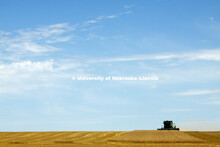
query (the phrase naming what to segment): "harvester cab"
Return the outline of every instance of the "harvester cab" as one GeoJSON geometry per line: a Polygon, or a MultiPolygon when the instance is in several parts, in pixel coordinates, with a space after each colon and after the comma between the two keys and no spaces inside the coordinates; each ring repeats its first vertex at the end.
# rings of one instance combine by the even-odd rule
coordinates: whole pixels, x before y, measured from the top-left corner
{"type": "Polygon", "coordinates": [[[156,129],[159,130],[179,130],[179,128],[176,128],[175,123],[174,125],[173,121],[169,121],[167,120],[163,122],[163,124],[164,126],[160,128],[156,129]]]}

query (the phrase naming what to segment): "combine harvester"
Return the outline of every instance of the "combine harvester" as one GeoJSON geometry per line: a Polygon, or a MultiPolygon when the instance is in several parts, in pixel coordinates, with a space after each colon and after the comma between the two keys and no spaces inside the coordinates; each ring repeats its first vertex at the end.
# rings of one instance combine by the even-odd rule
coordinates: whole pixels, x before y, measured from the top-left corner
{"type": "Polygon", "coordinates": [[[167,120],[163,122],[164,126],[160,128],[156,129],[159,130],[178,130],[180,129],[175,127],[177,126],[172,122],[174,121],[169,121],[167,120]]]}

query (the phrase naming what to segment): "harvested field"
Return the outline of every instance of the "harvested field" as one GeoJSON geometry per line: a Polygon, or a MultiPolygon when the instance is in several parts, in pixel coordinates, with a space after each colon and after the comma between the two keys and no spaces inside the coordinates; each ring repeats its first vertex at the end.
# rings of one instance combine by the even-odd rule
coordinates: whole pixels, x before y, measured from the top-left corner
{"type": "Polygon", "coordinates": [[[214,131],[210,132],[206,131],[201,132],[197,131],[192,131],[188,132],[185,132],[190,135],[201,139],[206,140],[206,142],[211,143],[220,144],[220,131],[214,131]]]}
{"type": "Polygon", "coordinates": [[[0,147],[122,147],[168,147],[197,147],[216,146],[220,146],[219,138],[220,136],[220,132],[192,132],[170,131],[130,131],[132,132],[124,131],[107,131],[103,132],[95,131],[64,131],[62,132],[0,132],[0,147]]]}
{"type": "Polygon", "coordinates": [[[197,138],[180,131],[172,130],[160,130],[162,131],[154,130],[135,130],[137,131],[132,131],[123,135],[114,138],[109,141],[122,142],[128,142],[145,143],[198,143],[205,142],[202,140],[197,138]]]}
{"type": "Polygon", "coordinates": [[[85,131],[74,131],[70,132],[0,132],[0,146],[5,146],[7,143],[7,146],[12,145],[18,145],[22,146],[26,145],[26,144],[30,146],[39,145],[61,145],[68,144],[66,145],[87,144],[104,144],[108,143],[108,139],[109,139],[123,134],[127,132],[117,131],[100,132],[92,131],[91,132],[85,131]]]}

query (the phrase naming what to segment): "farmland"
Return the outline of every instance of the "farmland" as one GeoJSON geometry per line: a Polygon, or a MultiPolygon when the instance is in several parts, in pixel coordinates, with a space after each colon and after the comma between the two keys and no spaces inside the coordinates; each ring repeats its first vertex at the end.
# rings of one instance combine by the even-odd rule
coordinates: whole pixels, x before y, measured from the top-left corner
{"type": "Polygon", "coordinates": [[[179,146],[187,147],[191,146],[195,147],[199,146],[203,147],[208,146],[220,146],[220,132],[194,132],[172,131],[167,131],[145,130],[139,130],[135,131],[76,131],[71,131],[49,132],[0,132],[0,147],[69,147],[73,146],[80,147],[102,147],[100,146],[113,147],[121,146],[130,147],[151,147],[156,146],[160,147],[161,146],[165,147],[174,146],[172,147],[179,146]]]}
{"type": "Polygon", "coordinates": [[[203,140],[196,138],[183,132],[174,130],[165,130],[161,131],[153,130],[138,130],[136,131],[132,131],[121,136],[116,137],[109,141],[122,142],[130,142],[135,143],[133,142],[140,143],[200,143],[204,142],[203,140]]]}

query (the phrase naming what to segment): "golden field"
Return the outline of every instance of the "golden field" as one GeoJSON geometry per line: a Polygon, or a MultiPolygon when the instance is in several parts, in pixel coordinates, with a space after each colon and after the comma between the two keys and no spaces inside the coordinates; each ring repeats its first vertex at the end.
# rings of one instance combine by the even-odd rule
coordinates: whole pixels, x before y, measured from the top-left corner
{"type": "Polygon", "coordinates": [[[192,136],[180,131],[174,130],[160,130],[162,131],[154,130],[135,130],[137,131],[132,131],[120,136],[114,138],[109,141],[121,142],[125,142],[140,143],[200,143],[204,142],[204,141],[198,138],[192,136]]]}
{"type": "Polygon", "coordinates": [[[91,131],[77,131],[43,132],[0,132],[0,147],[73,147],[106,147],[121,147],[119,146],[128,147],[152,147],[156,146],[161,147],[169,147],[169,146],[173,147],[180,146],[187,147],[194,146],[192,147],[220,146],[220,131],[214,132],[195,132],[191,131],[187,132],[179,131],[168,131],[164,130],[160,131],[154,130],[138,130],[136,131],[91,131]]]}

